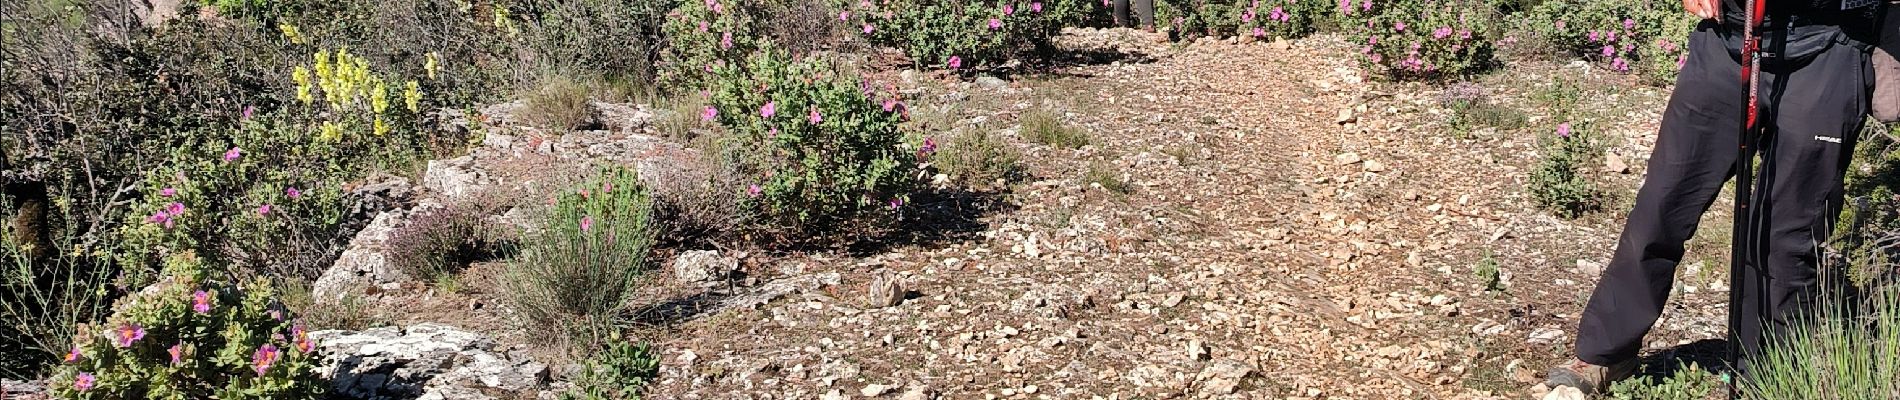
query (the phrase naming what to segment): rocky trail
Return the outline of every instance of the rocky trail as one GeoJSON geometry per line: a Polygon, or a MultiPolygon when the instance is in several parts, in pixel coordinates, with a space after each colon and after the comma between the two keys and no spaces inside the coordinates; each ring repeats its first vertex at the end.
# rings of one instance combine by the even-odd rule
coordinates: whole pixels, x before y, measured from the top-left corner
{"type": "MultiPolygon", "coordinates": [[[[1121,60],[1067,67],[1046,76],[969,82],[898,77],[919,112],[942,111],[958,130],[987,129],[1021,143],[1031,176],[1001,211],[981,217],[987,228],[966,238],[904,247],[856,259],[811,256],[773,262],[765,276],[815,277],[815,285],[761,305],[725,310],[654,329],[664,356],[662,377],[649,391],[667,398],[1514,398],[1542,396],[1534,385],[1542,368],[1567,353],[1568,332],[1617,230],[1615,214],[1566,221],[1536,211],[1522,193],[1536,135],[1489,132],[1462,139],[1445,132],[1434,88],[1368,82],[1349,56],[1353,48],[1336,38],[1245,44],[1206,40],[1173,47],[1131,31],[1078,31],[1065,38],[1072,47],[1116,50],[1121,60]],[[1031,143],[1009,121],[1027,109],[1054,108],[1091,136],[1091,145],[1071,149],[1031,143]],[[1488,291],[1471,267],[1486,257],[1502,260],[1502,291],[1488,291]],[[1127,184],[1126,195],[1102,184],[1101,169],[1127,184]]],[[[1659,349],[1721,334],[1718,316],[1698,307],[1674,307],[1652,346],[1659,349]]],[[[1612,154],[1645,155],[1654,111],[1612,118],[1612,154]]],[[[1479,83],[1506,88],[1576,71],[1545,64],[1479,83]]],[[[1611,89],[1630,110],[1659,105],[1665,92],[1654,89],[1611,89]]],[[[1626,166],[1604,171],[1616,192],[1633,192],[1637,176],[1626,166]]]]}
{"type": "MultiPolygon", "coordinates": [[[[1175,45],[1135,30],[1068,30],[1059,43],[1073,58],[1017,74],[958,77],[912,71],[875,74],[872,84],[903,92],[912,116],[939,140],[980,131],[1018,149],[1027,178],[1007,189],[921,198],[897,240],[843,251],[767,254],[715,248],[667,249],[653,283],[636,298],[633,338],[653,342],[661,357],[660,375],[645,388],[649,399],[1149,399],[1153,398],[1432,399],[1541,398],[1540,369],[1567,355],[1576,316],[1613,243],[1667,93],[1582,64],[1524,62],[1475,80],[1442,87],[1368,80],[1352,57],[1355,47],[1332,35],[1268,43],[1203,40],[1175,45]],[[1607,189],[1605,210],[1567,221],[1534,208],[1524,189],[1541,131],[1558,123],[1540,103],[1560,80],[1582,89],[1575,95],[1611,154],[1591,178],[1607,189]],[[1444,97],[1454,90],[1526,114],[1516,125],[1455,131],[1444,97]],[[1083,146],[1039,142],[1021,120],[1029,113],[1051,114],[1088,138],[1083,146]]],[[[379,215],[313,290],[320,301],[341,302],[371,330],[318,332],[340,340],[325,372],[342,392],[362,397],[493,398],[552,396],[579,367],[511,325],[496,283],[498,263],[479,263],[462,273],[458,290],[443,290],[393,274],[386,261],[388,234],[417,213],[468,197],[559,186],[566,170],[596,162],[638,164],[643,175],[695,160],[698,152],[654,133],[670,111],[642,105],[597,104],[602,130],[554,135],[510,124],[508,103],[486,109],[485,141],[466,156],[431,162],[417,185],[399,182],[360,188],[408,205],[379,215]]],[[[1703,341],[1722,334],[1720,257],[1725,226],[1712,223],[1691,247],[1679,293],[1649,343],[1652,375],[1705,355],[1703,341]]],[[[521,218],[512,211],[492,218],[513,225],[521,218]]]]}

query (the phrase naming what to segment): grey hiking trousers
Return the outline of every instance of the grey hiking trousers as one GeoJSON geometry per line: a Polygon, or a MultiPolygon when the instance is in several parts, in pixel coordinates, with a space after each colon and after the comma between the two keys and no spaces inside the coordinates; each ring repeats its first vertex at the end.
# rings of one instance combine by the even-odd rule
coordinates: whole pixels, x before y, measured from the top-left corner
{"type": "MultiPolygon", "coordinates": [[[[1786,328],[1795,314],[1811,308],[1818,288],[1817,247],[1828,237],[1843,200],[1843,178],[1868,111],[1872,79],[1868,46],[1839,34],[1832,43],[1805,60],[1764,61],[1760,101],[1765,132],[1756,147],[1762,156],[1748,221],[1755,227],[1750,258],[1731,272],[1742,276],[1742,300],[1729,308],[1744,321],[1734,329],[1745,356],[1761,351],[1764,329],[1773,332],[1786,328]]],[[[1643,339],[1663,311],[1688,240],[1695,234],[1698,222],[1733,175],[1740,140],[1745,86],[1740,79],[1739,32],[1730,32],[1712,21],[1704,21],[1690,37],[1688,55],[1662,119],[1659,136],[1643,183],[1614,253],[1580,318],[1576,351],[1581,361],[1608,366],[1637,357],[1643,339]]]]}

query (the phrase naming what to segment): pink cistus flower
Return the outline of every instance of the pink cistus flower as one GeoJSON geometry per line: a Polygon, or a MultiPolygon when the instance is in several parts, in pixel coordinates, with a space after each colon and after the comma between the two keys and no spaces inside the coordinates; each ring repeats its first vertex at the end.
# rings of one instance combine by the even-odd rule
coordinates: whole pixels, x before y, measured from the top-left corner
{"type": "Polygon", "coordinates": [[[1038,13],[1042,12],[1043,8],[1043,4],[1040,2],[1033,2],[1029,5],[1032,12],[1038,13]]]}
{"type": "Polygon", "coordinates": [[[269,370],[281,357],[281,352],[278,348],[271,344],[265,344],[256,351],[253,356],[253,370],[260,376],[265,375],[269,370]]]}
{"type": "Polygon", "coordinates": [[[863,25],[862,32],[865,34],[869,34],[873,33],[874,29],[873,25],[867,23],[863,25]]]}
{"type": "Polygon", "coordinates": [[[586,232],[591,230],[593,223],[591,216],[585,216],[580,220],[579,225],[581,231],[586,232]]]}
{"type": "Polygon", "coordinates": [[[136,324],[126,324],[121,326],[114,330],[113,339],[117,347],[122,348],[129,347],[141,339],[146,335],[146,331],[143,327],[136,324]]]}
{"type": "Polygon", "coordinates": [[[1612,62],[1612,68],[1620,72],[1627,72],[1629,69],[1628,65],[1625,59],[1621,57],[1616,57],[1612,62]]]}
{"type": "Polygon", "coordinates": [[[988,22],[988,26],[990,30],[998,30],[1002,27],[1002,23],[1000,19],[991,18],[988,22]]]}
{"type": "Polygon", "coordinates": [[[1406,29],[1407,25],[1403,22],[1396,22],[1394,26],[1394,31],[1402,32],[1406,29]]]}
{"type": "Polygon", "coordinates": [[[182,342],[170,347],[167,351],[170,356],[170,363],[173,365],[178,365],[183,363],[183,351],[182,342]]]}
{"type": "Polygon", "coordinates": [[[709,26],[708,22],[704,21],[700,21],[698,24],[698,31],[703,33],[709,31],[709,26]]]}
{"type": "Polygon", "coordinates": [[[926,138],[920,149],[920,152],[926,154],[934,153],[938,147],[936,143],[933,138],[926,138]]]}
{"type": "Polygon", "coordinates": [[[1589,42],[1593,43],[1598,41],[1602,38],[1598,31],[1591,30],[1593,31],[1588,32],[1586,36],[1589,42]]]}
{"type": "Polygon", "coordinates": [[[1571,127],[1569,123],[1565,122],[1558,125],[1556,133],[1561,137],[1568,138],[1571,132],[1571,127]]]}
{"type": "Polygon", "coordinates": [[[89,391],[94,387],[96,379],[93,374],[85,372],[80,372],[74,377],[73,388],[78,391],[83,392],[89,391]]]}
{"type": "Polygon", "coordinates": [[[819,110],[814,106],[810,111],[808,118],[811,124],[817,125],[823,122],[823,117],[819,110]]]}
{"type": "Polygon", "coordinates": [[[1601,52],[1602,56],[1607,57],[1614,55],[1615,51],[1615,47],[1612,45],[1607,45],[1603,47],[1601,52]]]}
{"type": "Polygon", "coordinates": [[[895,112],[901,105],[899,101],[893,97],[889,99],[885,99],[882,106],[883,110],[887,112],[895,112]]]}
{"type": "Polygon", "coordinates": [[[1361,11],[1368,11],[1372,8],[1373,4],[1372,4],[1371,0],[1361,0],[1361,11]]]}
{"type": "Polygon", "coordinates": [[[286,189],[285,193],[286,197],[293,200],[298,199],[302,196],[302,191],[294,187],[291,187],[286,189]]]}
{"type": "Polygon", "coordinates": [[[202,290],[198,290],[193,294],[192,303],[192,308],[194,312],[201,314],[206,314],[212,309],[212,299],[209,292],[202,290]]]}
{"type": "Polygon", "coordinates": [[[842,21],[848,21],[850,13],[849,11],[841,11],[839,14],[839,20],[842,21]]]}
{"type": "Polygon", "coordinates": [[[1266,32],[1263,28],[1255,27],[1252,32],[1253,36],[1258,37],[1266,37],[1266,32]]]}
{"type": "Polygon", "coordinates": [[[230,162],[235,161],[241,157],[242,153],[241,148],[237,147],[233,147],[224,153],[222,159],[226,162],[230,162]]]}
{"type": "Polygon", "coordinates": [[[1636,22],[1632,19],[1627,18],[1623,21],[1623,25],[1626,30],[1633,30],[1635,26],[1636,22]]]}
{"type": "Polygon", "coordinates": [[[901,198],[892,198],[889,202],[889,206],[894,210],[898,209],[902,207],[904,203],[901,198]]]}
{"type": "Polygon", "coordinates": [[[292,332],[293,344],[298,351],[304,353],[310,353],[314,348],[314,341],[309,339],[307,331],[300,322],[292,326],[292,332]]]}
{"type": "Polygon", "coordinates": [[[171,197],[176,195],[176,188],[167,187],[160,190],[159,193],[161,197],[171,197]]]}
{"type": "Polygon", "coordinates": [[[1003,14],[1006,16],[1012,15],[1014,13],[1014,9],[1013,4],[1004,4],[1002,7],[1003,14]]]}
{"type": "Polygon", "coordinates": [[[712,122],[718,117],[718,111],[715,107],[709,106],[704,109],[702,113],[702,120],[706,122],[712,122]]]}
{"type": "Polygon", "coordinates": [[[82,349],[78,345],[74,345],[62,359],[63,362],[68,363],[75,363],[81,360],[83,357],[82,349]]]}
{"type": "Polygon", "coordinates": [[[177,202],[173,202],[166,205],[165,212],[173,216],[178,216],[182,215],[185,211],[184,204],[177,202]]]}
{"type": "Polygon", "coordinates": [[[253,115],[255,110],[254,106],[247,105],[242,108],[241,113],[241,119],[249,120],[253,115]]]}
{"type": "Polygon", "coordinates": [[[1450,36],[1453,32],[1452,28],[1446,27],[1441,27],[1434,30],[1432,36],[1433,34],[1434,39],[1443,39],[1450,36]]]}
{"type": "Polygon", "coordinates": [[[1352,0],[1340,0],[1338,4],[1338,9],[1343,13],[1350,15],[1352,11],[1352,0]]]}
{"type": "Polygon", "coordinates": [[[754,184],[748,187],[747,192],[748,196],[756,198],[761,196],[763,192],[763,188],[758,185],[754,184]]]}
{"type": "Polygon", "coordinates": [[[760,114],[762,118],[772,118],[776,113],[776,105],[774,101],[769,101],[765,105],[761,107],[760,114]]]}
{"type": "Polygon", "coordinates": [[[948,69],[960,69],[962,65],[962,59],[958,56],[950,56],[947,62],[948,69]]]}
{"type": "Polygon", "coordinates": [[[733,35],[729,32],[725,32],[722,37],[721,44],[722,49],[729,49],[733,47],[733,35]]]}
{"type": "Polygon", "coordinates": [[[1565,30],[1567,26],[1566,22],[1562,20],[1557,20],[1554,24],[1555,29],[1560,31],[1565,30]]]}
{"type": "Polygon", "coordinates": [[[1277,6],[1271,10],[1269,14],[1269,19],[1281,22],[1286,22],[1290,20],[1290,14],[1284,11],[1282,7],[1277,6]]]}
{"type": "Polygon", "coordinates": [[[272,204],[264,204],[259,206],[257,210],[258,215],[262,216],[270,214],[272,210],[272,204]]]}
{"type": "Polygon", "coordinates": [[[1244,23],[1252,22],[1253,18],[1254,20],[1256,16],[1255,10],[1250,9],[1240,16],[1242,21],[1244,23]]]}

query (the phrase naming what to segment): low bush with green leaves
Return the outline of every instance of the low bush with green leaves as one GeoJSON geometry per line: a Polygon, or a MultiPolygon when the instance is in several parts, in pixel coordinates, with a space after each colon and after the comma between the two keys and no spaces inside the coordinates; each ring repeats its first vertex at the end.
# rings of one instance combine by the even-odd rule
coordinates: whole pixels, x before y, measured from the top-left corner
{"type": "Polygon", "coordinates": [[[1092,140],[1086,132],[1065,123],[1062,119],[1062,115],[1053,111],[1045,109],[1033,109],[1023,113],[1020,118],[1021,131],[1024,137],[1036,143],[1065,148],[1080,148],[1089,144],[1092,140]]]}
{"type": "Polygon", "coordinates": [[[1588,174],[1592,167],[1602,160],[1604,149],[1587,127],[1573,128],[1570,123],[1561,123],[1553,133],[1541,136],[1539,142],[1541,158],[1529,176],[1528,189],[1534,202],[1539,206],[1563,218],[1573,218],[1602,207],[1601,192],[1588,174]]]}
{"type": "Polygon", "coordinates": [[[1608,398],[1619,400],[1703,400],[1711,398],[1722,389],[1719,377],[1693,363],[1683,366],[1670,375],[1663,377],[1640,376],[1614,383],[1609,390],[1608,398]]]}
{"type": "Polygon", "coordinates": [[[760,3],[752,1],[716,0],[685,0],[667,14],[662,29],[668,44],[661,54],[658,77],[661,86],[675,93],[692,93],[706,88],[715,76],[715,69],[741,63],[762,44],[755,30],[755,18],[762,13],[760,3]]]}
{"type": "Polygon", "coordinates": [[[1658,2],[1634,0],[1589,1],[1581,0],[1552,0],[1538,3],[1517,23],[1519,32],[1534,36],[1562,51],[1594,60],[1614,71],[1640,74],[1647,82],[1658,85],[1671,84],[1687,57],[1687,38],[1700,19],[1686,13],[1681,2],[1658,2]]]}
{"type": "Polygon", "coordinates": [[[1494,64],[1494,15],[1483,3],[1472,0],[1399,0],[1383,1],[1359,0],[1341,9],[1342,20],[1352,32],[1350,39],[1361,47],[1362,59],[1370,69],[1396,79],[1430,79],[1468,75],[1490,67],[1494,64]]]}
{"type": "Polygon", "coordinates": [[[228,280],[188,252],[169,256],[161,284],[121,300],[103,323],[84,327],[47,383],[52,397],[63,399],[320,399],[324,394],[328,383],[316,376],[317,350],[304,325],[276,299],[269,283],[261,280],[238,284],[228,280]]]}
{"type": "Polygon", "coordinates": [[[636,172],[622,168],[602,170],[598,176],[552,196],[539,226],[525,235],[518,254],[509,261],[501,279],[502,291],[523,326],[531,330],[592,343],[608,336],[606,330],[623,309],[627,300],[651,266],[648,257],[655,239],[651,198],[636,172]]]}
{"type": "Polygon", "coordinates": [[[1012,58],[1051,48],[1051,40],[1063,26],[1077,22],[1100,8],[1093,0],[1012,0],[999,2],[939,0],[885,0],[877,2],[860,1],[838,17],[858,28],[871,42],[901,48],[917,66],[931,68],[962,69],[1003,64],[1012,58]]]}
{"type": "Polygon", "coordinates": [[[571,389],[559,397],[564,400],[641,400],[640,390],[648,383],[658,377],[659,355],[646,343],[638,343],[615,336],[608,340],[603,348],[584,361],[571,389]]]}
{"type": "Polygon", "coordinates": [[[907,202],[918,184],[920,171],[916,149],[901,126],[905,106],[895,94],[873,94],[858,74],[832,60],[813,58],[791,60],[779,51],[767,50],[754,55],[745,64],[720,67],[709,107],[702,112],[704,119],[716,121],[727,130],[721,146],[736,178],[744,184],[747,196],[741,200],[753,229],[776,238],[822,237],[850,226],[874,225],[907,202]]]}

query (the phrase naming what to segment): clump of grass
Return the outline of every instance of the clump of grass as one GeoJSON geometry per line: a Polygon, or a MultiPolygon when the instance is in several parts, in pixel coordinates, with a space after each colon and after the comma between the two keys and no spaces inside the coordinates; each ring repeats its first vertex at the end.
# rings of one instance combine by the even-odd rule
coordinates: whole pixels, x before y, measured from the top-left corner
{"type": "Polygon", "coordinates": [[[1092,143],[1089,135],[1085,132],[1065,124],[1059,115],[1046,109],[1033,109],[1024,112],[1020,118],[1023,136],[1036,143],[1065,148],[1079,148],[1092,143]]]}
{"type": "Polygon", "coordinates": [[[489,258],[500,252],[503,241],[498,238],[495,230],[482,218],[494,211],[493,207],[471,203],[456,203],[445,207],[421,211],[411,217],[409,222],[390,234],[387,244],[389,263],[411,277],[424,282],[439,281],[444,275],[451,275],[471,262],[489,258]]]}
{"type": "Polygon", "coordinates": [[[987,187],[1004,185],[1021,178],[1020,153],[1009,143],[983,130],[974,130],[954,136],[930,158],[931,164],[960,184],[975,187],[987,187]]]}
{"type": "Polygon", "coordinates": [[[597,123],[597,112],[591,104],[592,85],[561,74],[552,73],[543,75],[537,87],[526,93],[523,99],[524,105],[518,112],[519,117],[532,125],[548,129],[567,131],[577,130],[597,123]]]}
{"type": "Polygon", "coordinates": [[[288,308],[300,310],[299,316],[311,330],[360,330],[372,327],[389,325],[394,320],[384,311],[356,293],[346,293],[341,298],[330,301],[316,301],[307,283],[301,282],[287,283],[280,281],[277,286],[280,299],[288,308]]]}
{"type": "Polygon", "coordinates": [[[502,290],[523,326],[546,337],[573,340],[587,348],[605,338],[619,313],[649,267],[648,256],[655,237],[651,198],[635,172],[623,169],[612,169],[595,178],[556,195],[537,230],[525,237],[519,253],[507,265],[501,278],[502,290]]]}
{"type": "Polygon", "coordinates": [[[1743,396],[1750,399],[1784,399],[1807,398],[1834,399],[1883,399],[1900,398],[1900,350],[1900,286],[1870,288],[1860,298],[1853,295],[1854,290],[1843,292],[1824,290],[1820,307],[1779,337],[1770,337],[1761,357],[1750,366],[1750,374],[1742,387],[1743,396]]]}
{"type": "Polygon", "coordinates": [[[1502,130],[1512,130],[1521,128],[1528,122],[1528,117],[1522,112],[1514,108],[1494,102],[1481,86],[1469,83],[1459,83],[1445,89],[1440,99],[1451,112],[1449,123],[1452,130],[1460,137],[1468,137],[1473,130],[1482,127],[1490,127],[1502,130]]]}
{"type": "Polygon", "coordinates": [[[703,120],[701,113],[709,103],[708,99],[704,96],[695,93],[677,95],[663,99],[660,105],[665,111],[657,116],[654,127],[661,136],[688,143],[694,142],[700,137],[703,130],[710,128],[712,124],[703,120]]]}
{"type": "Polygon", "coordinates": [[[1132,193],[1133,189],[1132,185],[1126,181],[1111,167],[1105,163],[1097,162],[1090,165],[1084,177],[1086,182],[1118,195],[1127,195],[1132,193]]]}

